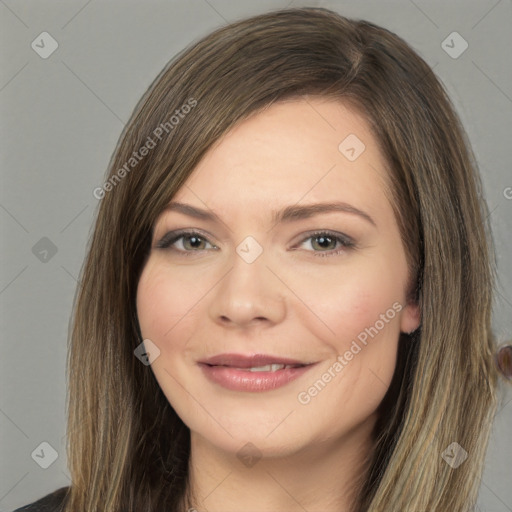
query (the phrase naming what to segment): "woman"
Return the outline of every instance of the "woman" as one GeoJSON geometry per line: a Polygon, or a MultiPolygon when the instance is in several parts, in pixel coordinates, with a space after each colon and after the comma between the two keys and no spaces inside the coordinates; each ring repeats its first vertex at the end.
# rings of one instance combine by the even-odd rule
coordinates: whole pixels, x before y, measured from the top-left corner
{"type": "Polygon", "coordinates": [[[104,184],[94,192],[101,202],[76,302],[69,360],[68,460],[73,484],[52,497],[64,511],[308,510],[379,511],[471,510],[474,506],[496,402],[497,374],[493,359],[496,348],[490,326],[493,270],[480,182],[466,136],[444,90],[426,63],[399,37],[368,22],[348,20],[326,9],[303,8],[272,12],[222,27],[182,53],[161,73],[139,103],[117,146],[104,184]]]}

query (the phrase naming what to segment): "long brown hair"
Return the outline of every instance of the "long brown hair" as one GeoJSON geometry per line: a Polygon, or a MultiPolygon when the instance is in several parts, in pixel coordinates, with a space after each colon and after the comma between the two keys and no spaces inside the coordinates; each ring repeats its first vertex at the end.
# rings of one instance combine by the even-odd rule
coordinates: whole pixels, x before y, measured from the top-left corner
{"type": "Polygon", "coordinates": [[[410,299],[420,302],[422,326],[411,336],[401,335],[395,376],[381,407],[369,472],[361,486],[357,511],[385,511],[468,510],[475,502],[496,402],[497,375],[492,361],[495,348],[490,322],[494,269],[492,246],[486,223],[487,212],[473,154],[450,100],[429,66],[398,36],[369,22],[350,20],[326,9],[300,8],[267,13],[222,27],[182,52],[161,72],[140,101],[123,132],[110,163],[105,182],[97,194],[101,199],[75,302],[68,363],[68,457],[72,483],[65,511],[180,511],[186,498],[190,433],[166,399],[151,370],[134,356],[134,349],[142,342],[135,302],[138,279],[149,252],[154,221],[214,143],[240,121],[279,100],[312,96],[335,98],[356,108],[367,119],[386,159],[391,186],[390,195],[408,259],[411,287],[410,299]],[[441,455],[454,441],[468,453],[468,460],[454,469],[441,455]]]}

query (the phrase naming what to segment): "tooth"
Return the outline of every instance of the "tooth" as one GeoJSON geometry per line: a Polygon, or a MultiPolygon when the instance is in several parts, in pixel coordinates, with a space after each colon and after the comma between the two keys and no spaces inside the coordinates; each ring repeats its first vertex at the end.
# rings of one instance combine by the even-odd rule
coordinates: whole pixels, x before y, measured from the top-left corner
{"type": "Polygon", "coordinates": [[[274,372],[281,369],[285,367],[285,365],[281,364],[271,364],[267,365],[258,367],[252,367],[248,369],[248,370],[252,372],[256,372],[260,371],[261,372],[266,371],[270,371],[274,372]]]}
{"type": "Polygon", "coordinates": [[[256,372],[261,371],[259,372],[268,371],[272,371],[271,366],[273,365],[264,365],[266,366],[254,367],[249,368],[249,371],[254,372],[256,372]]]}

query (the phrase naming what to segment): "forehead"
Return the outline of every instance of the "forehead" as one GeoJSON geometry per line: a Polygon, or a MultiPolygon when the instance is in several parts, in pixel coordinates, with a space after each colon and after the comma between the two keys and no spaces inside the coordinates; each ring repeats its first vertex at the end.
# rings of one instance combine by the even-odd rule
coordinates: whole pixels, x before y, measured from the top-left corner
{"type": "Polygon", "coordinates": [[[248,210],[275,207],[300,202],[350,200],[378,206],[384,200],[387,174],[384,161],[375,138],[365,118],[355,110],[339,101],[319,98],[302,98],[277,103],[239,123],[219,140],[208,152],[176,195],[173,200],[192,202],[200,207],[202,202],[212,208],[248,210]]]}

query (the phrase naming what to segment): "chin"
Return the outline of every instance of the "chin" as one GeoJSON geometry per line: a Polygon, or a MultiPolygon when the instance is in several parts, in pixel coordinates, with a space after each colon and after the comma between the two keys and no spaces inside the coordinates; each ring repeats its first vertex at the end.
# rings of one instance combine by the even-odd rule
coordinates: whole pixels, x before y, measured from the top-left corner
{"type": "Polygon", "coordinates": [[[260,423],[256,421],[251,425],[247,423],[247,415],[240,424],[230,423],[225,430],[216,423],[214,428],[211,423],[200,426],[190,425],[191,436],[196,436],[197,440],[212,446],[221,451],[242,458],[249,456],[270,458],[277,457],[285,457],[295,453],[304,447],[305,442],[290,435],[289,429],[278,432],[279,427],[273,431],[267,428],[262,428],[260,423]]]}

